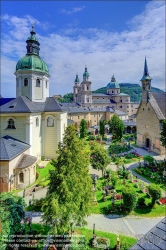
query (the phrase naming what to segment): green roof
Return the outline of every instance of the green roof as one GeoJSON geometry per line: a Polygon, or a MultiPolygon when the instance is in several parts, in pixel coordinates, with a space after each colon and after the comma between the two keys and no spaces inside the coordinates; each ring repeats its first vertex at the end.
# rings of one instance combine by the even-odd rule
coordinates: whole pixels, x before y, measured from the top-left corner
{"type": "Polygon", "coordinates": [[[145,74],[141,79],[140,81],[147,80],[151,80],[153,79],[149,76],[145,76],[145,74]]]}
{"type": "Polygon", "coordinates": [[[49,70],[47,65],[40,57],[40,56],[32,54],[27,54],[19,60],[16,66],[16,71],[19,70],[31,70],[38,71],[44,73],[49,74],[49,70]]]}
{"type": "Polygon", "coordinates": [[[38,40],[34,34],[30,36],[27,40],[33,41],[37,41],[38,43],[38,40]]]}
{"type": "Polygon", "coordinates": [[[83,77],[89,77],[89,73],[88,72],[84,72],[83,75],[83,77]]]}
{"type": "Polygon", "coordinates": [[[111,82],[107,84],[107,89],[109,89],[120,88],[119,83],[115,82],[111,82]]]}
{"type": "Polygon", "coordinates": [[[120,94],[117,95],[119,96],[129,96],[129,95],[124,93],[120,93],[120,94]]]}

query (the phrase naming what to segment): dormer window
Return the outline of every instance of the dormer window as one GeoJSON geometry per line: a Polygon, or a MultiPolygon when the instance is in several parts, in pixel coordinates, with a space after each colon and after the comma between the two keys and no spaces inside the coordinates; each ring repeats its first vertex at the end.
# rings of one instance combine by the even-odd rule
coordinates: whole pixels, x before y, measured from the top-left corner
{"type": "Polygon", "coordinates": [[[36,79],[36,87],[40,87],[40,79],[36,79]]]}
{"type": "Polygon", "coordinates": [[[24,86],[28,86],[28,79],[26,77],[24,80],[24,86]]]}

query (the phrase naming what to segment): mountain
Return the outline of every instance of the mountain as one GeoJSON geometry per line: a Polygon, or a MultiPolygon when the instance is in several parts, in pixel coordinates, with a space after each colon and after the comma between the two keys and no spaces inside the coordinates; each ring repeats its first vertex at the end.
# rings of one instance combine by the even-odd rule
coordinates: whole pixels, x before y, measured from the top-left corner
{"type": "MultiPolygon", "coordinates": [[[[120,92],[123,93],[130,95],[131,101],[134,102],[140,102],[142,94],[142,89],[140,85],[139,84],[125,83],[121,83],[119,84],[120,86],[120,92]]],[[[97,91],[92,91],[92,93],[106,93],[107,88],[105,87],[103,87],[96,90],[97,91]]],[[[153,87],[151,88],[152,92],[163,92],[163,91],[157,88],[153,87]]]]}

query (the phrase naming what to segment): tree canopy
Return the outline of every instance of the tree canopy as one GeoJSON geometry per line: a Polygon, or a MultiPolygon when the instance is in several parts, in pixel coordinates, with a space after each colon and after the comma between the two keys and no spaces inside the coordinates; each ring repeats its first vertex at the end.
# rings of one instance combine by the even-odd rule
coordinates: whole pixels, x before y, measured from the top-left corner
{"type": "Polygon", "coordinates": [[[162,130],[160,134],[160,140],[162,144],[162,146],[166,148],[166,119],[162,121],[162,130]]]}
{"type": "Polygon", "coordinates": [[[101,145],[97,143],[94,143],[93,150],[91,152],[90,161],[93,168],[98,170],[102,170],[102,174],[103,174],[107,166],[110,162],[110,158],[107,153],[106,149],[101,145]]]}
{"type": "Polygon", "coordinates": [[[110,129],[110,133],[113,133],[111,134],[116,135],[116,137],[120,140],[122,138],[124,129],[125,128],[123,123],[115,113],[108,122],[110,129]]]}
{"type": "Polygon", "coordinates": [[[50,182],[47,195],[46,196],[45,203],[42,208],[43,212],[44,212],[43,219],[46,223],[50,224],[53,228],[55,233],[64,234],[70,227],[71,223],[81,224],[85,223],[84,217],[89,214],[89,208],[91,203],[92,197],[92,182],[91,178],[89,174],[89,170],[88,166],[90,162],[89,158],[90,154],[89,150],[85,149],[84,140],[80,140],[78,137],[74,126],[70,124],[67,128],[64,135],[63,142],[59,144],[57,153],[58,153],[57,159],[52,160],[52,164],[55,168],[50,175],[50,182]]]}
{"type": "Polygon", "coordinates": [[[88,132],[87,127],[87,123],[85,119],[82,119],[80,123],[80,127],[79,125],[80,131],[80,138],[85,138],[87,136],[88,132]]]}
{"type": "Polygon", "coordinates": [[[18,196],[11,193],[8,193],[4,192],[0,194],[0,215],[1,213],[0,220],[1,231],[0,238],[0,249],[6,249],[6,245],[3,240],[3,235],[8,235],[9,238],[12,238],[12,236],[21,233],[23,233],[25,229],[24,226],[25,225],[21,223],[21,220],[25,217],[24,206],[25,206],[25,202],[23,198],[18,196]]]}

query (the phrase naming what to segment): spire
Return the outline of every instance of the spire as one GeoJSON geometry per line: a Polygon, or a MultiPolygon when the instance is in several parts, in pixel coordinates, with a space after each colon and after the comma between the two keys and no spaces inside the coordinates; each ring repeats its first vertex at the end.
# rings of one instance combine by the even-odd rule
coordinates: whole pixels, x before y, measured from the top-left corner
{"type": "Polygon", "coordinates": [[[27,47],[27,54],[35,54],[39,55],[39,53],[40,47],[39,49],[40,42],[39,44],[38,40],[35,35],[36,35],[36,32],[34,30],[34,25],[32,25],[32,30],[30,32],[31,35],[30,36],[27,40],[26,42],[27,44],[26,49],[27,47]]]}
{"type": "Polygon", "coordinates": [[[144,76],[149,76],[148,68],[146,59],[146,55],[145,57],[144,70],[144,76]]]}
{"type": "Polygon", "coordinates": [[[111,82],[116,82],[116,80],[114,76],[114,73],[111,79],[111,82]]]}
{"type": "Polygon", "coordinates": [[[144,80],[152,80],[152,79],[149,75],[147,63],[146,57],[145,55],[144,69],[143,76],[141,80],[141,81],[144,80]]]}

